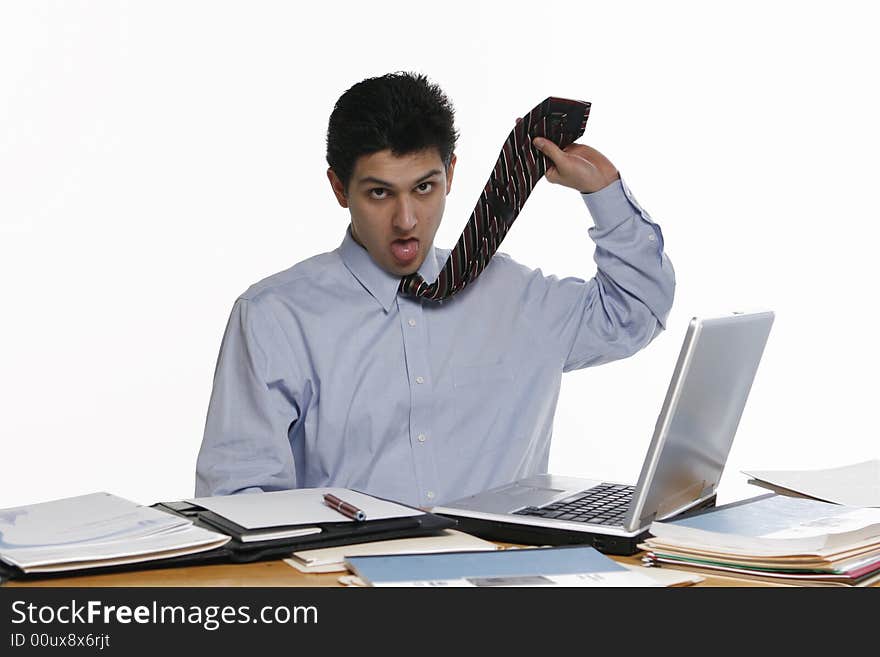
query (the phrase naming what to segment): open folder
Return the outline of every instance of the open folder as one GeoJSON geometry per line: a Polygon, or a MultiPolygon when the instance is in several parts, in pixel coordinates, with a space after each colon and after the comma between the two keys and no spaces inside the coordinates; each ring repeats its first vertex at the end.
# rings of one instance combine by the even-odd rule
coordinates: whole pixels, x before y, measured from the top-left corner
{"type": "Polygon", "coordinates": [[[443,518],[409,506],[345,488],[306,488],[263,493],[197,498],[155,506],[193,519],[203,526],[220,531],[232,538],[237,560],[246,560],[266,547],[283,546],[290,553],[290,548],[323,547],[387,538],[415,536],[449,527],[443,518]],[[327,493],[364,512],[365,520],[357,522],[324,502],[327,493]]]}
{"type": "MultiPolygon", "coordinates": [[[[454,526],[448,519],[413,507],[345,488],[304,488],[281,491],[188,499],[182,501],[157,504],[153,507],[193,520],[194,525],[221,532],[231,537],[230,542],[216,550],[222,561],[245,562],[274,557],[285,557],[295,550],[342,545],[378,540],[426,535],[454,526]],[[366,520],[356,521],[331,508],[323,500],[328,492],[365,511],[366,520]]],[[[213,558],[208,552],[204,557],[213,558]]]]}
{"type": "Polygon", "coordinates": [[[53,574],[67,574],[87,569],[91,572],[105,572],[125,569],[166,567],[206,563],[243,562],[286,557],[296,550],[427,535],[454,526],[455,521],[408,506],[348,489],[325,488],[293,490],[202,498],[160,503],[147,507],[104,493],[0,511],[0,526],[5,519],[10,527],[30,522],[26,541],[0,549],[0,580],[38,574],[36,570],[27,568],[15,549],[26,547],[36,556],[52,553],[53,574]],[[358,522],[327,506],[322,496],[329,492],[365,511],[366,519],[358,522]],[[165,531],[160,545],[139,548],[146,542],[136,524],[143,521],[145,515],[165,531]],[[61,535],[58,531],[59,525],[50,519],[40,519],[47,504],[60,509],[63,517],[77,519],[65,524],[61,535]],[[107,552],[111,533],[113,539],[124,539],[121,548],[107,552]],[[105,510],[97,504],[109,498],[122,507],[105,510]],[[96,521],[102,526],[112,521],[116,524],[92,536],[96,521]],[[137,546],[129,545],[137,537],[137,546]]]}
{"type": "Polygon", "coordinates": [[[208,551],[223,545],[230,540],[229,536],[194,525],[190,520],[170,515],[105,492],[100,492],[0,510],[0,563],[24,573],[67,572],[142,562],[208,551]]]}

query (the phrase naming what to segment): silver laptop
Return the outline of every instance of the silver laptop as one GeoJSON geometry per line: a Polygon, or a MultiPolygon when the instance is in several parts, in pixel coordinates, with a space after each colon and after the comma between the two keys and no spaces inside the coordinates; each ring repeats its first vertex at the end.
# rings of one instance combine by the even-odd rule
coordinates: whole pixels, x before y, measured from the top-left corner
{"type": "Polygon", "coordinates": [[[496,540],[545,544],[590,543],[602,551],[618,554],[633,554],[651,522],[714,503],[716,489],[722,473],[774,319],[773,311],[691,319],[656,425],[652,439],[636,485],[601,480],[540,474],[433,508],[433,512],[456,518],[462,530],[496,540]]]}

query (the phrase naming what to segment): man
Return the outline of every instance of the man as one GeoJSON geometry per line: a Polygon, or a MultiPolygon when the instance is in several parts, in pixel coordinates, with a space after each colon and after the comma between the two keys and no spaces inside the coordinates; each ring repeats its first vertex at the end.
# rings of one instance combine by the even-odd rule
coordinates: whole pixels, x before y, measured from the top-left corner
{"type": "MultiPolygon", "coordinates": [[[[624,358],[645,347],[663,328],[674,297],[674,270],[664,252],[661,230],[634,201],[610,160],[589,146],[574,143],[563,151],[550,141],[536,139],[535,144],[552,162],[545,175],[549,182],[580,192],[596,224],[587,231],[595,244],[596,275],[591,281],[542,275],[498,251],[475,282],[446,300],[434,301],[397,293],[401,277],[418,271],[429,284],[435,281],[450,252],[432,245],[453,180],[456,161],[453,108],[441,90],[422,76],[402,72],[364,80],[341,95],[330,117],[327,139],[328,179],[338,203],[350,212],[350,225],[339,248],[299,263],[250,287],[234,304],[217,363],[204,437],[197,463],[196,496],[328,486],[348,487],[418,506],[428,507],[545,470],[562,373],[624,358]]],[[[565,239],[548,218],[526,217],[526,221],[542,220],[551,239],[565,239]]]]}

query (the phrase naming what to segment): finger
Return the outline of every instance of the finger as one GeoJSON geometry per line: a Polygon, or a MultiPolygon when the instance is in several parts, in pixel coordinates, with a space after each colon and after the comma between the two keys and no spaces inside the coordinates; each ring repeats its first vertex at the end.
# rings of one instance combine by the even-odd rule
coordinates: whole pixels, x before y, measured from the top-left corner
{"type": "Polygon", "coordinates": [[[556,144],[549,140],[544,138],[536,137],[533,141],[533,143],[539,151],[549,158],[552,162],[558,166],[565,154],[556,144]]]}

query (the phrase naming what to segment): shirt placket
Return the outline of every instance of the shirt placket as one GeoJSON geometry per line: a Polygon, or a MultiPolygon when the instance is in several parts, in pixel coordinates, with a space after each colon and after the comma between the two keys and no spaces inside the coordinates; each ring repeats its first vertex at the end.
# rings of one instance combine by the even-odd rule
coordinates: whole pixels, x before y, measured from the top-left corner
{"type": "Polygon", "coordinates": [[[438,487],[434,456],[434,443],[433,426],[431,422],[431,409],[433,405],[433,384],[428,355],[428,334],[421,300],[414,299],[398,295],[397,301],[402,331],[408,380],[410,391],[411,406],[409,425],[409,436],[412,456],[418,488],[418,496],[422,506],[432,506],[436,503],[438,487]]]}

